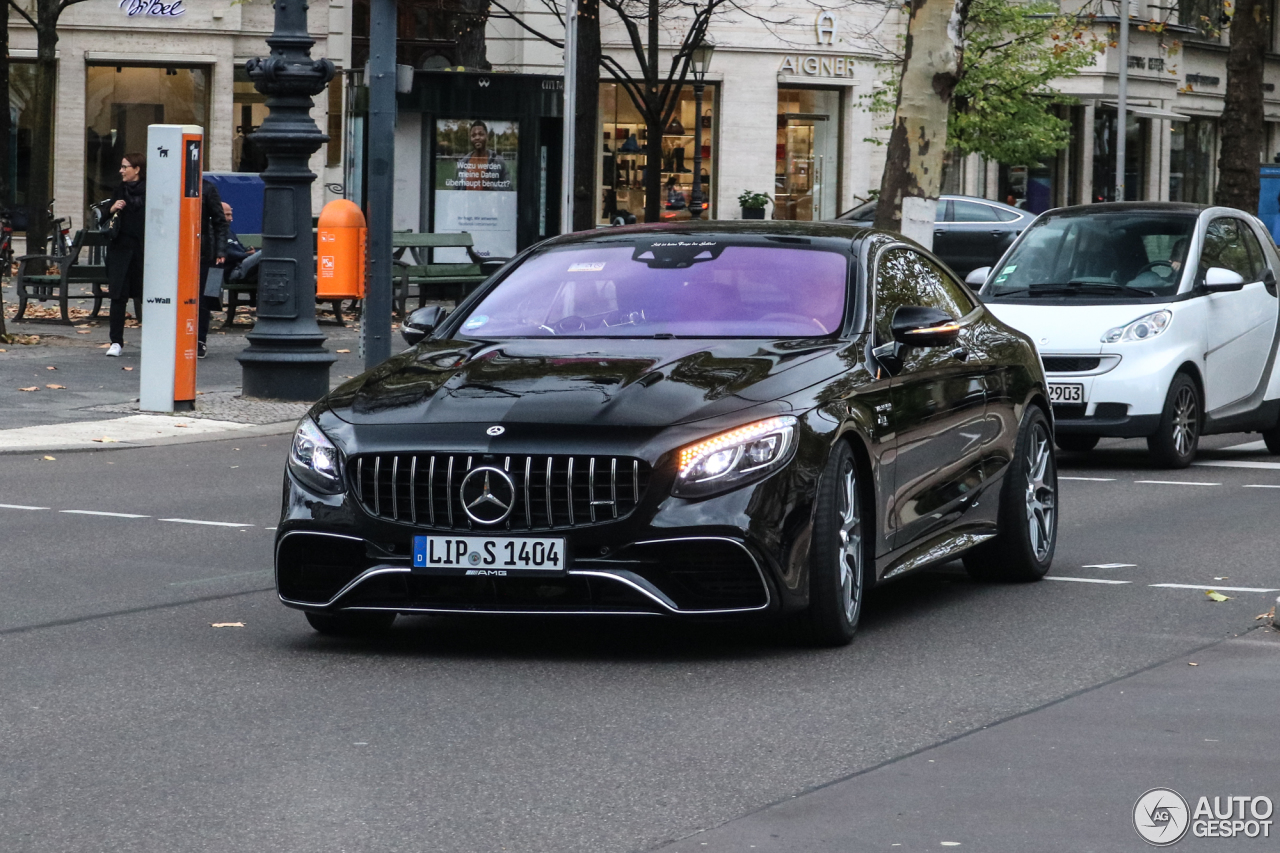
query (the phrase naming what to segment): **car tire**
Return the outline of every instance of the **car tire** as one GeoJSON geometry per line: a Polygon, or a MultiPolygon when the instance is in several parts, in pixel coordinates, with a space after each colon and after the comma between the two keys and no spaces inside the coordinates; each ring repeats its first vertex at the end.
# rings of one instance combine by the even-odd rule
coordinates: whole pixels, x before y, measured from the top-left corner
{"type": "Polygon", "coordinates": [[[1090,452],[1098,445],[1101,436],[1091,435],[1057,435],[1054,440],[1059,449],[1070,452],[1090,452]]]}
{"type": "Polygon", "coordinates": [[[840,442],[833,449],[819,481],[809,559],[809,607],[801,617],[806,639],[814,645],[841,646],[852,642],[860,618],[869,564],[865,501],[862,497],[859,466],[848,443],[840,442]]]}
{"type": "Polygon", "coordinates": [[[1280,454],[1280,424],[1277,425],[1268,430],[1263,431],[1261,434],[1268,451],[1272,454],[1280,454]]]}
{"type": "Polygon", "coordinates": [[[1179,469],[1188,467],[1195,458],[1200,435],[1203,406],[1198,386],[1190,376],[1181,372],[1176,374],[1170,386],[1157,431],[1146,439],[1149,451],[1157,463],[1164,468],[1179,469]]]}
{"type": "Polygon", "coordinates": [[[398,615],[393,612],[352,612],[324,613],[306,612],[305,617],[313,629],[321,634],[332,636],[363,636],[381,633],[389,629],[398,615]]]}
{"type": "Polygon", "coordinates": [[[969,551],[962,558],[969,576],[979,581],[1032,582],[1042,579],[1050,567],[1056,546],[1058,493],[1056,462],[1048,419],[1040,408],[1030,405],[1019,431],[1014,460],[1007,469],[1001,491],[998,513],[999,533],[996,537],[969,551]]]}

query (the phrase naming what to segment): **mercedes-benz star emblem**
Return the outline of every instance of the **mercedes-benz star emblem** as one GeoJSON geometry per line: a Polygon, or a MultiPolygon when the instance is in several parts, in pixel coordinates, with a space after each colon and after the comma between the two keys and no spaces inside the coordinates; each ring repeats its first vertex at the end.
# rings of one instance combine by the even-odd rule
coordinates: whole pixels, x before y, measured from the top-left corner
{"type": "Polygon", "coordinates": [[[502,435],[505,431],[505,427],[498,425],[489,427],[486,431],[487,435],[495,437],[502,435]]]}
{"type": "Polygon", "coordinates": [[[460,486],[460,497],[464,510],[468,517],[479,524],[492,525],[504,521],[511,513],[515,500],[515,486],[509,475],[503,470],[491,467],[479,467],[471,470],[463,479],[460,486]]]}

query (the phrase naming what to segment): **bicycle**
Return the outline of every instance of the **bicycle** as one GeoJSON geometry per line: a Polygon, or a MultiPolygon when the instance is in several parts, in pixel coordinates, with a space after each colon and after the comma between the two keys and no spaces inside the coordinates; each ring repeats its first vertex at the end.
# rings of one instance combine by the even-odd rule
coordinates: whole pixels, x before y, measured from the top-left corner
{"type": "MultiPolygon", "coordinates": [[[[100,201],[90,204],[89,208],[94,218],[94,230],[101,232],[109,230],[110,214],[109,208],[112,202],[112,198],[107,198],[100,201]]],[[[95,245],[90,247],[89,264],[105,264],[105,247],[95,245]]]]}
{"type": "Polygon", "coordinates": [[[15,260],[13,248],[13,221],[11,213],[8,209],[0,209],[0,277],[7,279],[11,277],[15,260]]]}
{"type": "Polygon", "coordinates": [[[55,257],[64,257],[70,253],[72,245],[70,234],[72,223],[71,217],[54,218],[54,200],[50,199],[48,211],[51,226],[47,244],[49,249],[48,254],[55,257]]]}

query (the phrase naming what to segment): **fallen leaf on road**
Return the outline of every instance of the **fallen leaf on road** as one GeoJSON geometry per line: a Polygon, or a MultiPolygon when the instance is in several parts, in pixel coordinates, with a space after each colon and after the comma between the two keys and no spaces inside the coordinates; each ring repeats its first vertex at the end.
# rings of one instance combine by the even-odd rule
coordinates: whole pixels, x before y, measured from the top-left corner
{"type": "Polygon", "coordinates": [[[82,335],[86,335],[91,333],[91,331],[89,330],[79,330],[75,333],[82,335]]]}
{"type": "Polygon", "coordinates": [[[245,627],[245,623],[241,622],[222,622],[218,623],[211,623],[211,627],[216,628],[241,628],[245,627]]]}
{"type": "Polygon", "coordinates": [[[20,388],[19,390],[25,392],[33,392],[39,390],[37,386],[31,386],[29,387],[20,388]]]}
{"type": "Polygon", "coordinates": [[[135,369],[132,367],[123,367],[122,370],[127,371],[132,371],[135,369]]]}
{"type": "Polygon", "coordinates": [[[351,353],[351,349],[339,349],[335,351],[338,353],[345,354],[351,353]]]}
{"type": "Polygon", "coordinates": [[[1211,601],[1220,602],[1231,600],[1231,598],[1213,590],[1206,590],[1205,594],[1211,601]]]}
{"type": "Polygon", "coordinates": [[[55,366],[48,366],[47,365],[46,370],[56,370],[59,369],[55,366]]]}
{"type": "Polygon", "coordinates": [[[1214,579],[1217,580],[1221,581],[1222,580],[1226,580],[1230,579],[1229,576],[1217,577],[1215,575],[1214,579]]]}
{"type": "Polygon", "coordinates": [[[48,461],[56,461],[56,457],[47,455],[43,456],[43,460],[48,461]]]}
{"type": "Polygon", "coordinates": [[[99,443],[118,443],[118,440],[104,436],[100,438],[91,439],[91,441],[99,443]]]}
{"type": "Polygon", "coordinates": [[[1191,666],[1198,666],[1198,663],[1194,662],[1189,662],[1188,665],[1191,666]]]}
{"type": "Polygon", "coordinates": [[[1275,607],[1272,607],[1270,610],[1255,617],[1255,621],[1260,620],[1269,620],[1274,619],[1275,615],[1275,607]]]}
{"type": "Polygon", "coordinates": [[[173,426],[180,428],[187,428],[189,425],[185,423],[177,423],[173,426]]]}
{"type": "Polygon", "coordinates": [[[106,343],[99,346],[98,348],[104,349],[108,349],[111,345],[110,343],[106,343]]]}
{"type": "Polygon", "coordinates": [[[46,387],[51,389],[60,390],[65,389],[66,386],[58,384],[53,384],[51,383],[46,385],[46,387]]]}

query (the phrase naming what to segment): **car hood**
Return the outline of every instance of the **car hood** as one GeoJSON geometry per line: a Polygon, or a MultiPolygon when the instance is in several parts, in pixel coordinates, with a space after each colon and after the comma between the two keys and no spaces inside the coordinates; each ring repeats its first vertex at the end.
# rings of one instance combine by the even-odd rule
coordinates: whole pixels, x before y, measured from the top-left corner
{"type": "Polygon", "coordinates": [[[1158,304],[1072,305],[1057,302],[1050,304],[998,303],[985,303],[987,309],[1004,323],[1028,335],[1041,353],[1101,353],[1103,348],[1101,338],[1110,329],[1127,324],[1140,317],[1165,307],[1158,304]]]}
{"type": "Polygon", "coordinates": [[[848,369],[846,362],[835,355],[847,344],[828,340],[749,341],[735,340],[634,340],[530,339],[500,342],[427,341],[337,388],[323,402],[339,419],[355,424],[519,423],[659,427],[719,416],[785,396],[848,369]]]}

